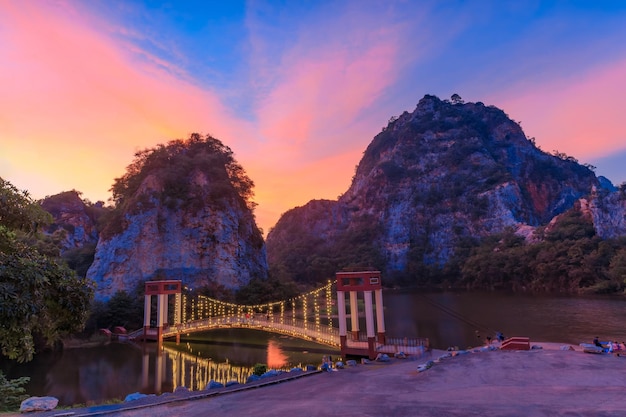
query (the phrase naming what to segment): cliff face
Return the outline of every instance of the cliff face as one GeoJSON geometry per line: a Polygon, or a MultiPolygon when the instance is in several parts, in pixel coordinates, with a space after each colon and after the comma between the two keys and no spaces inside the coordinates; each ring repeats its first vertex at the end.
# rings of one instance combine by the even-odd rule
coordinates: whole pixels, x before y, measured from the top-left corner
{"type": "MultiPolygon", "coordinates": [[[[216,140],[195,137],[195,141],[159,148],[151,154],[140,156],[143,169],[133,169],[114,186],[124,190],[124,196],[118,195],[118,208],[103,231],[96,249],[95,259],[86,276],[97,283],[96,299],[108,299],[118,290],[134,291],[143,281],[162,279],[180,279],[188,287],[222,286],[231,290],[246,284],[254,277],[267,278],[267,262],[264,242],[251,211],[228,177],[229,170],[220,162],[221,152],[228,149],[216,140]],[[216,152],[211,146],[219,148],[216,152]]],[[[247,180],[240,175],[239,180],[247,180]]]]}
{"type": "Polygon", "coordinates": [[[93,206],[86,205],[77,191],[68,191],[52,196],[46,197],[41,203],[42,208],[51,213],[55,222],[44,230],[59,246],[62,254],[69,250],[81,248],[90,245],[95,245],[98,240],[98,232],[96,228],[96,224],[98,213],[102,206],[100,203],[93,206]]]}
{"type": "Polygon", "coordinates": [[[585,213],[589,213],[592,219],[597,235],[604,239],[617,238],[626,235],[626,190],[617,190],[613,192],[607,192],[604,190],[599,190],[594,188],[591,194],[586,198],[581,199],[581,210],[585,213]]]}
{"type": "MultiPolygon", "coordinates": [[[[154,198],[149,198],[150,208],[136,213],[125,213],[124,218],[127,228],[122,232],[100,240],[97,245],[95,259],[86,276],[97,283],[96,299],[107,299],[118,290],[134,290],[139,283],[149,280],[166,279],[182,279],[185,285],[194,288],[216,284],[233,289],[245,284],[253,277],[265,278],[267,274],[265,247],[251,212],[236,201],[225,202],[225,206],[218,209],[208,206],[197,209],[170,209],[154,198]]],[[[145,181],[155,186],[160,186],[158,179],[152,177],[145,181]]],[[[150,188],[145,188],[140,192],[144,193],[150,188]]]]}
{"type": "Polygon", "coordinates": [[[520,126],[499,109],[479,103],[454,104],[426,95],[413,111],[392,119],[387,127],[375,137],[363,155],[350,188],[337,201],[313,202],[287,212],[268,235],[267,244],[271,267],[291,262],[286,256],[296,247],[305,247],[302,253],[314,251],[317,263],[331,263],[336,267],[373,265],[392,275],[396,272],[409,273],[428,267],[443,267],[466,242],[511,228],[528,235],[528,229],[547,223],[555,216],[572,207],[575,201],[591,192],[592,187],[602,188],[593,171],[564,155],[554,156],[541,151],[526,137],[520,126]],[[366,246],[370,258],[338,257],[337,252],[349,253],[355,245],[366,246]]]}

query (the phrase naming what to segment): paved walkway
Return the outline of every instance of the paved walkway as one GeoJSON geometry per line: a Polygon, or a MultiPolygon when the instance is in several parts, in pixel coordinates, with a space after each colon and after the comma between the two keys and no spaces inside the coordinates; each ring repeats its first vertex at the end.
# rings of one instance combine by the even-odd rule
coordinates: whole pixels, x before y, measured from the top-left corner
{"type": "MultiPolygon", "coordinates": [[[[522,351],[494,351],[465,354],[443,360],[422,373],[417,371],[417,365],[426,362],[429,358],[414,361],[393,359],[392,363],[373,363],[331,372],[323,372],[286,382],[238,392],[190,401],[183,401],[133,410],[119,410],[112,414],[116,417],[215,416],[304,416],[308,417],[323,416],[474,416],[487,417],[504,416],[545,417],[564,416],[626,416],[626,358],[609,355],[600,355],[546,348],[542,350],[522,351]]],[[[48,416],[72,412],[80,416],[81,409],[35,414],[48,416]]],[[[443,352],[434,351],[431,359],[437,359],[443,352]]]]}

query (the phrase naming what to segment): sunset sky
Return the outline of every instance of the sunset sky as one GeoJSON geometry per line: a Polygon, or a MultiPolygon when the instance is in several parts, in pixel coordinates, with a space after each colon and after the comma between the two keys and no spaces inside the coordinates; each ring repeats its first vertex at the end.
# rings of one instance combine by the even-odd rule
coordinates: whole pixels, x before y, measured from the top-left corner
{"type": "Polygon", "coordinates": [[[560,151],[597,167],[596,172],[619,186],[626,178],[626,1],[366,1],[230,1],[0,0],[0,176],[37,198],[74,189],[93,202],[108,199],[114,179],[123,175],[135,152],[195,132],[213,135],[230,147],[255,184],[257,224],[267,233],[283,212],[317,198],[335,199],[347,189],[363,151],[390,118],[412,110],[426,93],[445,99],[457,92],[465,101],[479,101],[502,108],[546,152],[560,151]]]}

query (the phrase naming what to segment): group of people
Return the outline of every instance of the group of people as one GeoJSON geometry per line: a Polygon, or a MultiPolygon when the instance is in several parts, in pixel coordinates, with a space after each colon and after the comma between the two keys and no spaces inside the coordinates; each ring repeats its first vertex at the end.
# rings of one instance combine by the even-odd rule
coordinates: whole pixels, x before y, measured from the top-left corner
{"type": "Polygon", "coordinates": [[[596,336],[593,341],[594,345],[602,348],[607,350],[608,352],[621,351],[626,351],[626,344],[625,342],[619,343],[616,341],[612,342],[610,341],[606,342],[602,342],[600,341],[598,336],[596,336]]]}

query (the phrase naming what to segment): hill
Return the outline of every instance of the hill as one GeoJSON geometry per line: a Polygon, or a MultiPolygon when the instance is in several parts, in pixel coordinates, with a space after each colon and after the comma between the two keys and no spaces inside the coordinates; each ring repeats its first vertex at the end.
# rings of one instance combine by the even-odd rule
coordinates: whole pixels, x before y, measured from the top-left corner
{"type": "MultiPolygon", "coordinates": [[[[624,203],[608,180],[596,177],[591,167],[579,164],[575,158],[559,153],[549,154],[540,150],[521,128],[500,109],[480,103],[464,103],[460,100],[448,101],[427,94],[413,111],[392,118],[387,126],[371,141],[358,165],[350,187],[337,201],[315,200],[286,212],[267,236],[268,258],[272,274],[283,275],[286,270],[298,281],[311,283],[329,278],[340,268],[372,266],[383,271],[389,282],[398,285],[415,285],[468,284],[462,278],[462,266],[471,254],[489,237],[510,232],[532,241],[534,232],[575,207],[588,207],[589,221],[606,234],[605,220],[609,218],[615,223],[619,217],[608,213],[624,213],[624,203]],[[584,198],[593,204],[576,204],[584,198]]],[[[613,233],[623,235],[626,231],[622,221],[622,228],[613,233]]]]}

